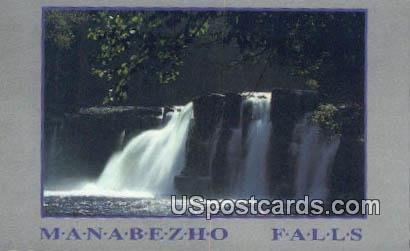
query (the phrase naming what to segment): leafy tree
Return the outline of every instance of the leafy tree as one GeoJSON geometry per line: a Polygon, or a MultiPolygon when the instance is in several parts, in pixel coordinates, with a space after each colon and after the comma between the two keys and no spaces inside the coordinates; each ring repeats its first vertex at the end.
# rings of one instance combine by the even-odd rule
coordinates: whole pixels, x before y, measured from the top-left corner
{"type": "Polygon", "coordinates": [[[54,10],[50,10],[46,12],[45,19],[45,43],[54,43],[58,47],[64,49],[69,49],[72,45],[78,38],[76,35],[76,31],[80,26],[85,24],[90,18],[90,14],[86,12],[78,11],[66,11],[54,10]]]}
{"type": "Polygon", "coordinates": [[[209,23],[212,13],[203,12],[122,12],[102,11],[94,19],[97,27],[89,29],[88,38],[99,42],[100,51],[97,57],[99,65],[93,69],[93,73],[106,81],[113,83],[113,87],[104,101],[104,103],[123,101],[127,99],[128,84],[133,75],[140,74],[145,82],[166,84],[175,81],[179,76],[181,67],[189,45],[207,33],[209,28],[209,23]]]}
{"type": "MultiPolygon", "coordinates": [[[[364,67],[364,14],[359,12],[289,12],[213,11],[96,11],[86,12],[53,10],[46,14],[46,43],[51,49],[45,52],[47,57],[53,57],[55,51],[63,54],[69,52],[88,38],[87,53],[94,55],[92,74],[101,79],[107,94],[104,99],[104,104],[125,102],[130,93],[138,92],[135,79],[140,79],[143,83],[152,85],[170,84],[178,79],[185,59],[194,45],[206,46],[217,43],[221,46],[237,46],[240,51],[238,57],[223,67],[233,67],[250,62],[265,65],[263,73],[270,66],[278,64],[288,67],[293,75],[303,78],[306,82],[306,88],[318,90],[322,105],[317,108],[313,120],[324,128],[333,128],[337,133],[343,126],[363,128],[363,121],[352,118],[350,114],[363,115],[364,67]],[[343,112],[347,109],[352,109],[351,113],[343,112]]],[[[54,69],[54,73],[47,73],[49,80],[65,73],[62,67],[49,67],[54,69]]],[[[260,83],[255,79],[255,87],[260,83]]],[[[55,78],[52,82],[59,82],[55,78]]]]}

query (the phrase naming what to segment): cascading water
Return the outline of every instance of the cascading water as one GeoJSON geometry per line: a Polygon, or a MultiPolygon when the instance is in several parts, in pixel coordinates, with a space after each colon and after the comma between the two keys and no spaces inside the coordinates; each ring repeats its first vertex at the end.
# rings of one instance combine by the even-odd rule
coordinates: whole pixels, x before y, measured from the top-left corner
{"type": "MultiPolygon", "coordinates": [[[[255,93],[253,94],[245,93],[244,105],[250,105],[252,108],[252,116],[247,134],[246,143],[247,152],[244,161],[244,169],[236,184],[236,194],[241,195],[249,195],[253,194],[258,195],[268,195],[267,176],[267,157],[271,132],[270,111],[271,97],[270,93],[255,93]]],[[[239,132],[234,132],[230,144],[237,144],[239,132]]],[[[236,147],[232,145],[228,148],[236,147]]]]}
{"type": "Polygon", "coordinates": [[[216,127],[215,131],[211,137],[209,141],[210,145],[209,164],[208,168],[210,171],[210,177],[212,177],[212,168],[215,158],[217,150],[217,145],[219,141],[220,137],[221,127],[222,123],[220,122],[219,122],[216,127]]]}
{"type": "MultiPolygon", "coordinates": [[[[161,116],[157,118],[162,127],[158,129],[144,131],[126,143],[128,131],[122,130],[117,133],[118,140],[111,140],[112,144],[118,144],[118,152],[112,155],[97,180],[87,177],[54,183],[66,183],[60,186],[51,186],[44,190],[45,205],[49,213],[59,215],[168,215],[170,211],[170,199],[166,196],[177,192],[189,194],[197,189],[201,192],[226,198],[248,198],[252,195],[267,198],[274,196],[301,198],[305,195],[309,195],[311,199],[327,199],[328,192],[329,174],[339,146],[339,138],[324,135],[318,127],[310,122],[310,113],[306,113],[304,117],[295,123],[288,119],[281,121],[282,112],[278,117],[271,113],[271,93],[251,92],[235,96],[235,101],[227,100],[219,111],[224,114],[209,114],[221,119],[206,139],[198,139],[195,133],[196,127],[189,125],[193,119],[197,123],[203,123],[206,116],[193,118],[193,102],[183,107],[175,107],[172,112],[166,112],[167,108],[162,110],[161,116]],[[272,129],[272,122],[286,122],[284,126],[294,127],[292,138],[287,134],[281,139],[280,125],[272,129]],[[240,113],[239,122],[236,114],[233,120],[226,120],[229,111],[238,112],[237,107],[240,113]],[[188,136],[193,140],[187,149],[188,136]],[[271,116],[278,120],[271,122],[271,116]],[[194,153],[193,158],[186,158],[194,153]],[[234,106],[239,104],[241,100],[241,107],[234,106]],[[281,196],[282,189],[286,194],[281,196]],[[56,188],[65,190],[50,190],[56,188]]],[[[58,135],[58,126],[50,134],[49,164],[56,153],[60,141],[58,135]]],[[[206,108],[197,110],[208,112],[206,108]]],[[[275,103],[280,99],[274,98],[275,103]]],[[[298,104],[299,100],[293,100],[298,104]]]]}
{"type": "MultiPolygon", "coordinates": [[[[129,143],[122,148],[126,132],[122,131],[119,136],[120,151],[114,154],[109,160],[98,179],[94,182],[88,181],[76,186],[70,190],[60,191],[46,191],[45,195],[95,195],[119,197],[153,197],[172,193],[174,189],[174,177],[180,174],[185,165],[187,137],[193,115],[193,104],[189,103],[185,107],[175,108],[173,112],[162,112],[164,127],[153,130],[148,130],[131,139],[129,143]]],[[[239,126],[234,126],[230,129],[230,136],[226,145],[226,169],[228,173],[224,193],[233,196],[247,196],[252,195],[267,196],[271,194],[268,190],[268,167],[272,168],[271,173],[275,176],[275,167],[268,164],[268,156],[276,153],[270,152],[272,125],[270,119],[271,93],[253,92],[255,93],[243,93],[240,113],[239,126]],[[250,109],[249,114],[245,111],[245,107],[250,109]]],[[[294,192],[295,197],[301,198],[305,195],[309,195],[313,198],[326,199],[328,191],[327,187],[329,171],[336,154],[339,144],[339,140],[336,136],[330,139],[321,134],[318,126],[309,123],[310,114],[308,113],[295,125],[292,140],[289,144],[291,155],[289,161],[295,167],[294,192]]],[[[211,144],[209,160],[211,171],[215,156],[222,124],[217,127],[210,140],[211,144]]],[[[55,145],[56,131],[52,135],[51,146],[55,145]]]]}
{"type": "Polygon", "coordinates": [[[308,195],[314,199],[326,199],[328,192],[328,181],[329,169],[333,162],[339,146],[340,141],[338,137],[334,137],[329,139],[320,133],[319,127],[310,123],[309,120],[310,115],[308,112],[302,120],[297,123],[294,130],[291,150],[294,158],[296,158],[296,176],[294,185],[295,195],[296,198],[303,198],[304,195],[308,195]]]}
{"type": "Polygon", "coordinates": [[[185,166],[185,148],[190,122],[193,115],[193,107],[192,103],[188,103],[185,107],[175,107],[174,111],[165,115],[169,119],[164,127],[159,129],[145,131],[135,137],[125,146],[123,150],[113,155],[108,162],[96,183],[88,183],[80,188],[67,191],[46,191],[44,195],[75,196],[101,196],[124,197],[152,197],[156,195],[161,195],[173,192],[173,183],[174,177],[185,166]]]}
{"type": "Polygon", "coordinates": [[[121,150],[123,146],[125,141],[126,131],[127,130],[123,130],[120,134],[118,139],[117,148],[117,149],[121,150]]]}
{"type": "Polygon", "coordinates": [[[242,115],[243,107],[241,104],[240,115],[240,122],[239,127],[235,128],[231,128],[231,137],[227,145],[227,150],[226,154],[227,162],[228,169],[230,170],[228,189],[231,194],[233,194],[236,192],[238,180],[240,177],[239,173],[242,169],[243,164],[242,155],[242,115]]]}
{"type": "Polygon", "coordinates": [[[53,125],[52,130],[52,132],[48,141],[46,152],[47,154],[46,153],[47,162],[50,163],[52,168],[49,169],[48,177],[48,181],[53,180],[56,178],[57,168],[56,168],[58,161],[58,156],[60,156],[62,150],[60,146],[61,136],[60,138],[61,130],[62,132],[64,126],[63,122],[58,121],[57,123],[53,125]]]}
{"type": "Polygon", "coordinates": [[[115,191],[127,190],[159,194],[170,193],[173,189],[173,179],[177,172],[181,170],[184,165],[185,157],[185,147],[189,126],[192,116],[192,103],[188,103],[181,111],[177,111],[173,113],[171,118],[164,128],[153,130],[149,130],[133,138],[121,152],[113,156],[107,164],[96,185],[105,190],[117,190],[115,191]]]}

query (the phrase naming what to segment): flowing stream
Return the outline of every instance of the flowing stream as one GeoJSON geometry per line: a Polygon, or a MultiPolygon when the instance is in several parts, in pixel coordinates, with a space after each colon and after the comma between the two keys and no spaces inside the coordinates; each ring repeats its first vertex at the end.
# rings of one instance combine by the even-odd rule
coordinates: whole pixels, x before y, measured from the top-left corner
{"type": "MultiPolygon", "coordinates": [[[[271,98],[270,93],[261,93],[251,94],[245,93],[244,105],[251,105],[251,119],[247,133],[245,144],[246,151],[244,160],[233,160],[233,165],[237,165],[239,162],[243,162],[244,166],[241,174],[234,183],[236,195],[268,195],[267,178],[267,156],[269,147],[269,143],[271,131],[270,112],[270,106],[271,98]]],[[[238,152],[238,148],[243,147],[238,143],[238,139],[242,134],[242,128],[233,132],[228,149],[236,149],[234,151],[238,152]]]]}

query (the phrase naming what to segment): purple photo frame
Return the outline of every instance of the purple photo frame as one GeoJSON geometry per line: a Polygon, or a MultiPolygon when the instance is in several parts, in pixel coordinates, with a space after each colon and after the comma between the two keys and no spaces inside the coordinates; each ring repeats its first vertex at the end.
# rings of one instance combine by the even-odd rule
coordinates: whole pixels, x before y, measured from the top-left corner
{"type": "MultiPolygon", "coordinates": [[[[41,103],[41,163],[40,186],[40,210],[41,218],[182,218],[197,219],[204,220],[203,216],[194,216],[190,215],[186,216],[140,216],[136,215],[130,216],[110,216],[106,215],[84,216],[50,216],[46,214],[43,204],[44,198],[44,181],[45,165],[44,161],[45,157],[44,120],[44,114],[45,66],[45,50],[44,46],[45,36],[45,12],[50,10],[85,11],[108,10],[139,11],[247,11],[260,12],[264,11],[275,12],[352,12],[363,13],[365,18],[364,37],[364,103],[364,165],[363,169],[364,187],[364,199],[367,199],[367,187],[368,183],[367,178],[367,144],[368,140],[367,125],[367,118],[368,114],[367,105],[367,99],[368,85],[367,81],[368,67],[367,55],[368,41],[368,10],[363,8],[258,8],[240,7],[236,8],[230,7],[135,7],[113,6],[104,6],[92,7],[80,6],[76,7],[54,6],[42,6],[41,23],[41,85],[40,89],[41,103]]],[[[367,219],[367,216],[327,216],[323,215],[317,216],[303,216],[299,215],[279,216],[225,216],[215,215],[212,219],[285,219],[336,219],[352,220],[357,219],[367,219]]]]}

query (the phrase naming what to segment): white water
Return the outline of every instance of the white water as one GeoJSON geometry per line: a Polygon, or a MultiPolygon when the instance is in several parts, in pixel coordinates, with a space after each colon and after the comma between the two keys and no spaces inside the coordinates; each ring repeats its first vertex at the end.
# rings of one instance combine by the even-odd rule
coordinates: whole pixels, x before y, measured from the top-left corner
{"type": "Polygon", "coordinates": [[[175,175],[184,167],[185,155],[185,147],[189,126],[192,116],[192,103],[188,103],[180,112],[176,111],[171,116],[171,118],[164,128],[146,131],[132,139],[123,150],[112,157],[107,164],[96,185],[102,189],[118,191],[125,190],[153,193],[157,194],[170,193],[173,191],[173,180],[175,175]]]}
{"type": "Polygon", "coordinates": [[[240,178],[240,173],[239,173],[242,169],[243,164],[242,155],[242,126],[238,127],[240,128],[235,128],[231,129],[231,137],[227,145],[227,153],[226,157],[227,161],[227,167],[229,170],[230,175],[229,184],[229,192],[233,194],[236,192],[238,186],[237,182],[240,178]]]}
{"type": "Polygon", "coordinates": [[[222,129],[222,121],[220,121],[217,125],[215,130],[209,140],[210,148],[209,160],[208,167],[210,177],[212,177],[212,169],[216,154],[217,150],[217,145],[219,141],[221,129],[222,129]]]}
{"type": "Polygon", "coordinates": [[[328,139],[321,134],[318,126],[309,123],[309,119],[310,114],[306,114],[304,118],[296,124],[293,136],[291,151],[296,159],[296,176],[294,185],[296,198],[303,198],[304,195],[308,195],[312,198],[317,199],[326,199],[329,191],[328,186],[329,167],[332,166],[340,142],[339,138],[334,138],[329,141],[328,139]]]}
{"type": "Polygon", "coordinates": [[[231,136],[227,144],[226,157],[226,161],[228,172],[230,173],[228,182],[227,187],[230,194],[236,195],[238,185],[238,181],[241,177],[240,173],[243,168],[243,162],[242,153],[243,149],[242,145],[243,121],[243,108],[244,106],[242,101],[240,105],[239,122],[238,126],[230,128],[231,136]]]}
{"type": "Polygon", "coordinates": [[[106,189],[106,190],[100,187],[93,183],[86,183],[81,186],[75,186],[77,187],[67,190],[44,190],[44,196],[60,196],[64,197],[69,196],[86,196],[84,197],[91,196],[111,197],[126,198],[153,198],[155,197],[153,193],[149,192],[125,190],[118,191],[106,189]]]}
{"type": "MultiPolygon", "coordinates": [[[[270,93],[260,93],[250,94],[246,93],[245,105],[249,103],[252,107],[252,118],[248,130],[246,142],[247,146],[246,147],[247,151],[244,162],[244,169],[240,179],[237,181],[236,188],[236,193],[239,195],[268,195],[267,176],[267,157],[271,132],[270,111],[271,97],[270,93]]],[[[239,132],[234,132],[232,139],[230,143],[235,145],[239,141],[237,137],[240,135],[239,132]]]]}
{"type": "Polygon", "coordinates": [[[62,130],[64,125],[63,123],[57,123],[53,128],[48,150],[49,154],[47,154],[53,158],[59,154],[59,151],[58,136],[62,130]]]}
{"type": "Polygon", "coordinates": [[[122,148],[124,144],[126,133],[126,131],[124,130],[120,133],[117,145],[117,149],[122,149],[122,148]]]}
{"type": "Polygon", "coordinates": [[[87,183],[67,191],[45,191],[46,196],[54,195],[65,196],[101,196],[124,197],[151,197],[158,195],[172,193],[174,176],[184,167],[185,157],[185,148],[189,126],[193,113],[192,103],[188,103],[187,105],[181,108],[177,108],[173,113],[169,113],[169,120],[163,128],[145,131],[135,137],[125,146],[123,150],[113,155],[108,162],[96,183],[87,183]]]}
{"type": "MultiPolygon", "coordinates": [[[[193,115],[193,105],[190,103],[180,109],[161,115],[166,123],[164,127],[159,129],[146,131],[135,137],[119,152],[113,155],[106,165],[103,172],[95,183],[86,182],[64,191],[45,191],[45,196],[101,196],[124,197],[138,197],[143,198],[172,193],[174,188],[173,183],[174,178],[185,165],[185,148],[190,122],[193,115]]],[[[271,130],[270,114],[271,98],[270,93],[243,93],[244,105],[250,105],[252,109],[252,116],[245,139],[243,139],[243,133],[242,108],[239,128],[231,128],[231,137],[227,145],[227,163],[230,175],[230,191],[233,196],[244,195],[268,195],[267,166],[267,159],[270,149],[269,145],[271,130]]],[[[330,142],[321,135],[317,126],[311,125],[308,121],[309,113],[295,125],[290,150],[295,161],[296,175],[294,183],[295,198],[302,198],[305,194],[315,198],[326,199],[328,192],[328,176],[339,145],[339,139],[335,138],[330,142]]],[[[219,136],[220,124],[211,139],[212,145],[210,165],[213,161],[219,136]]],[[[122,132],[119,139],[121,145],[124,140],[125,132],[122,132]]],[[[54,131],[51,146],[55,145],[56,131],[54,131]]]]}

